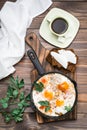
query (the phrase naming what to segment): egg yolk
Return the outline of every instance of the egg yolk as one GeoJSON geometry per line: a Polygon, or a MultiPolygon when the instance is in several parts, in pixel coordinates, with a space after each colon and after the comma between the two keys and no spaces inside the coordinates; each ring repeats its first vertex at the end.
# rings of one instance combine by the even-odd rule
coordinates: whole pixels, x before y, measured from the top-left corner
{"type": "Polygon", "coordinates": [[[64,92],[69,88],[69,84],[67,82],[63,82],[63,83],[58,85],[58,89],[59,89],[64,92]]]}
{"type": "Polygon", "coordinates": [[[64,105],[64,101],[62,100],[56,100],[56,106],[60,106],[64,105]]]}
{"type": "Polygon", "coordinates": [[[53,98],[53,92],[47,91],[47,89],[44,93],[44,97],[48,99],[48,100],[52,100],[53,98]]]}

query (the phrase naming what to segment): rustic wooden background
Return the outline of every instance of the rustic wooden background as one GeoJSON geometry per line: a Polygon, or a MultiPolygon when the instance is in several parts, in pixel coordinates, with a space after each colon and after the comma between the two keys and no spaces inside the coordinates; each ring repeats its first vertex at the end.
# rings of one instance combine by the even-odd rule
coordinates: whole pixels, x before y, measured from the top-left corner
{"type": "MultiPolygon", "coordinates": [[[[53,130],[51,129],[58,130],[86,130],[87,128],[87,0],[53,0],[53,4],[52,5],[46,12],[39,16],[34,19],[31,25],[27,31],[27,34],[32,31],[36,33],[38,36],[41,42],[46,49],[52,49],[53,47],[45,42],[40,36],[39,33],[39,29],[42,21],[45,16],[51,8],[56,7],[63,9],[64,9],[72,14],[78,18],[80,22],[80,29],[76,37],[72,43],[69,47],[69,48],[73,48],[76,53],[79,57],[79,62],[77,66],[76,74],[76,78],[78,85],[78,93],[79,91],[78,100],[78,105],[77,116],[77,120],[73,121],[67,121],[59,122],[47,123],[40,125],[37,122],[34,114],[29,114],[26,112],[24,116],[24,121],[21,123],[16,124],[13,122],[10,124],[5,124],[0,114],[0,130],[45,130],[53,130]]],[[[26,54],[25,54],[22,60],[16,65],[15,64],[16,72],[15,74],[14,72],[14,76],[17,76],[17,74],[20,78],[24,78],[26,91],[29,91],[30,89],[31,84],[30,75],[31,70],[34,68],[31,62],[28,58],[26,54]]],[[[0,98],[4,96],[6,91],[9,79],[10,76],[0,81],[0,98]]],[[[0,0],[0,9],[6,1],[7,0],[0,0]]],[[[26,45],[26,50],[28,49],[28,45],[26,45]]],[[[12,0],[10,1],[14,1],[16,0],[12,0]]]]}

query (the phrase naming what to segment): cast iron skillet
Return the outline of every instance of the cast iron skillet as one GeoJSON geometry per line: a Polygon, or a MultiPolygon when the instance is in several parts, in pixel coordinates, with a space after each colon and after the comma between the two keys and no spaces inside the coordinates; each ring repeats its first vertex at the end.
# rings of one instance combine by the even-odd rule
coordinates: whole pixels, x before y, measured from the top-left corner
{"type": "Polygon", "coordinates": [[[30,59],[37,70],[39,74],[39,76],[36,80],[36,81],[35,80],[33,84],[32,85],[30,95],[31,93],[31,107],[34,108],[35,112],[36,111],[41,115],[47,118],[53,119],[57,119],[64,118],[67,116],[68,116],[68,115],[74,108],[77,102],[77,86],[76,82],[67,76],[60,72],[50,72],[46,73],[41,65],[35,52],[32,47],[31,49],[27,51],[27,54],[30,59]],[[34,86],[35,81],[36,82],[42,77],[45,75],[51,74],[55,74],[56,73],[60,74],[66,77],[73,83],[76,94],[76,96],[74,104],[70,111],[69,111],[63,115],[59,116],[50,116],[45,114],[40,111],[39,111],[34,102],[32,94],[34,86]]]}

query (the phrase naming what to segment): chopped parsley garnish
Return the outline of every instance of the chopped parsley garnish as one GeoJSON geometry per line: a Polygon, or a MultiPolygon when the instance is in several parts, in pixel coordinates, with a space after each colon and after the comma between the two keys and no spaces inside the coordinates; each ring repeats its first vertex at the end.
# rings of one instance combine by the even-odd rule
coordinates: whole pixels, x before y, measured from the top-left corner
{"type": "Polygon", "coordinates": [[[65,109],[67,112],[71,110],[71,106],[65,106],[65,109]]]}
{"type": "Polygon", "coordinates": [[[39,101],[38,103],[42,106],[46,107],[45,108],[45,112],[49,111],[50,109],[50,103],[47,101],[39,101]]]}
{"type": "Polygon", "coordinates": [[[42,82],[36,83],[35,81],[34,86],[35,90],[39,92],[42,92],[44,88],[44,84],[42,82]]]}

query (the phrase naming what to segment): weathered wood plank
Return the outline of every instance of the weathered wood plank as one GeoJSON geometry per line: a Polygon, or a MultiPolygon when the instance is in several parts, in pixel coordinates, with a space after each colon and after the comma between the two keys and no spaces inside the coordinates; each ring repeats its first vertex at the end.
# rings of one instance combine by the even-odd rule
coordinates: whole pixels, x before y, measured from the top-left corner
{"type": "MultiPolygon", "coordinates": [[[[81,102],[86,102],[87,104],[87,94],[85,93],[86,94],[81,93],[83,94],[79,94],[78,97],[78,101],[81,102]]],[[[83,106],[84,106],[84,105],[83,104],[83,106]]],[[[86,108],[87,108],[87,107],[86,106],[86,108]]],[[[81,109],[81,108],[80,107],[80,109],[81,109]]],[[[87,111],[86,110],[86,112],[87,112],[87,111]]]]}
{"type": "MultiPolygon", "coordinates": [[[[78,89],[78,93],[84,95],[86,94],[87,90],[87,85],[81,84],[82,85],[79,84],[77,85],[78,89]]],[[[81,97],[82,97],[82,96],[81,95],[81,97]]],[[[85,99],[84,98],[84,100],[85,100],[85,99]]]]}
{"type": "Polygon", "coordinates": [[[87,75],[82,74],[78,73],[80,74],[77,74],[77,83],[81,85],[82,84],[87,85],[87,75]]]}

